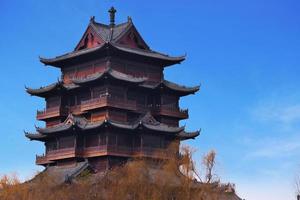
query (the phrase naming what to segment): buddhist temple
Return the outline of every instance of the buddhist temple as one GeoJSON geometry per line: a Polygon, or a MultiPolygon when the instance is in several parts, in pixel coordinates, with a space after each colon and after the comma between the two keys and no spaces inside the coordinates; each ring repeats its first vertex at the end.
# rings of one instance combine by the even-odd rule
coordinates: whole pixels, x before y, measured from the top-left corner
{"type": "Polygon", "coordinates": [[[25,136],[30,139],[42,142],[45,146],[45,154],[36,156],[36,164],[44,166],[49,172],[61,173],[66,178],[74,176],[84,169],[90,168],[97,172],[102,172],[138,157],[155,160],[160,159],[168,159],[168,147],[171,143],[175,143],[179,152],[180,141],[197,138],[199,131],[189,132],[179,125],[180,120],[189,119],[188,110],[179,108],[179,98],[189,95],[194,94],[199,90],[199,86],[191,87],[183,86],[164,79],[164,68],[179,64],[185,60],[185,56],[172,56],[152,50],[139,33],[130,16],[125,23],[115,24],[115,8],[109,9],[110,23],[104,24],[95,21],[95,17],[91,17],[88,26],[72,52],[52,58],[46,58],[40,57],[40,62],[47,66],[58,68],[61,72],[61,78],[55,83],[35,89],[26,87],[26,91],[31,95],[45,99],[45,109],[37,112],[36,119],[45,122],[45,127],[36,127],[36,132],[25,132],[25,136]],[[63,170],[59,171],[60,166],[63,170]]]}

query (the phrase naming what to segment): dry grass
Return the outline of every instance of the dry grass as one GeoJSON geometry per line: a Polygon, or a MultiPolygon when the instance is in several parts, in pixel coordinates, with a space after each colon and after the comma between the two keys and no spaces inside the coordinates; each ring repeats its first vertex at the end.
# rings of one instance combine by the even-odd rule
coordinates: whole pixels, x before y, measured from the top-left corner
{"type": "Polygon", "coordinates": [[[202,178],[205,183],[200,184],[195,182],[195,175],[198,174],[195,170],[195,165],[192,159],[192,151],[188,148],[184,148],[180,159],[176,159],[177,156],[167,162],[156,162],[155,165],[146,160],[140,159],[131,162],[121,167],[108,171],[105,175],[100,178],[94,175],[89,175],[81,176],[75,180],[72,184],[64,184],[58,185],[53,181],[53,177],[48,177],[45,175],[40,175],[32,182],[21,184],[16,176],[9,177],[4,175],[0,180],[0,200],[39,200],[43,199],[52,200],[125,200],[149,200],[153,199],[158,200],[214,200],[218,198],[221,192],[219,182],[213,180],[213,171],[215,163],[215,153],[211,152],[205,156],[203,163],[206,169],[206,173],[202,178]],[[181,165],[181,172],[178,170],[181,165]]]}

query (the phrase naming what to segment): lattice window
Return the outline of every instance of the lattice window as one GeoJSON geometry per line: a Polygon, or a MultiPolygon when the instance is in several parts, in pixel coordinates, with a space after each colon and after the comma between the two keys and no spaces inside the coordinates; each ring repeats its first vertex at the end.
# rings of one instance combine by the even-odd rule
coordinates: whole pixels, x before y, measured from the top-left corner
{"type": "Polygon", "coordinates": [[[98,146],[99,144],[99,135],[92,134],[90,135],[86,135],[85,140],[85,147],[91,147],[98,146]]]}
{"type": "Polygon", "coordinates": [[[56,96],[57,97],[50,97],[46,99],[46,105],[47,103],[46,107],[49,108],[56,107],[60,105],[60,97],[56,96]]]}
{"type": "Polygon", "coordinates": [[[74,147],[74,137],[72,136],[66,136],[68,137],[63,137],[59,138],[59,148],[61,149],[74,147]]]}
{"type": "Polygon", "coordinates": [[[52,141],[46,142],[46,152],[52,151],[57,149],[57,141],[53,140],[55,141],[52,141]]]}
{"type": "Polygon", "coordinates": [[[146,147],[159,148],[161,145],[161,138],[159,136],[155,135],[143,135],[143,146],[146,147]]]}

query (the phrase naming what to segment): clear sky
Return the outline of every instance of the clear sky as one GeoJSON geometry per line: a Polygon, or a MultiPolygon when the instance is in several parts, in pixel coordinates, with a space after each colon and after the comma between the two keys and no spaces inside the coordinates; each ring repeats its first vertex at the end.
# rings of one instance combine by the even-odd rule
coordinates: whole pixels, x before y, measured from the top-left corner
{"type": "Polygon", "coordinates": [[[167,79],[186,85],[202,84],[201,90],[198,94],[183,98],[181,102],[182,108],[189,108],[190,119],[182,122],[190,130],[202,128],[202,135],[195,140],[186,142],[198,150],[194,157],[199,164],[202,154],[213,148],[218,152],[217,171],[222,181],[235,183],[238,194],[248,200],[263,200],[268,199],[277,200],[294,199],[294,177],[300,170],[300,41],[300,0],[294,0],[173,0],[147,1],[133,0],[129,1],[71,0],[26,0],[0,0],[0,65],[1,69],[0,90],[1,94],[0,103],[1,120],[0,125],[0,174],[16,172],[23,177],[30,177],[39,167],[35,166],[35,154],[43,154],[43,145],[37,142],[30,142],[23,136],[23,130],[34,131],[34,124],[43,125],[35,120],[36,109],[41,109],[45,106],[41,98],[31,97],[25,93],[24,86],[39,87],[56,81],[59,76],[58,69],[43,66],[38,60],[39,55],[49,57],[72,51],[87,26],[90,16],[95,15],[97,21],[108,23],[108,8],[113,5],[118,11],[116,17],[117,22],[127,21],[127,16],[131,16],[136,27],[152,49],[173,55],[188,54],[187,59],[184,63],[169,68],[165,71],[167,79]]]}

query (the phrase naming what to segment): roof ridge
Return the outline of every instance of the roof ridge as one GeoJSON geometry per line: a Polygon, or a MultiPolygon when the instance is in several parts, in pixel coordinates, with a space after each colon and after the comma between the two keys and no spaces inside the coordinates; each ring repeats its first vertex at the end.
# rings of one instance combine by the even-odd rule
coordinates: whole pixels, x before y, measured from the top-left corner
{"type": "Polygon", "coordinates": [[[131,22],[125,22],[127,23],[120,24],[119,28],[121,25],[127,25],[125,29],[120,33],[119,32],[119,36],[118,34],[114,40],[117,42],[121,37],[122,39],[122,35],[123,37],[130,29],[133,25],[133,23],[131,22]]]}
{"type": "Polygon", "coordinates": [[[106,24],[101,23],[99,22],[93,21],[92,24],[94,24],[105,27],[109,28],[110,26],[106,24]]]}
{"type": "Polygon", "coordinates": [[[187,86],[176,83],[165,79],[163,79],[162,82],[163,83],[171,84],[174,85],[185,88],[186,89],[196,88],[200,88],[201,84],[196,86],[187,86]]]}
{"type": "Polygon", "coordinates": [[[130,47],[130,46],[118,43],[112,42],[110,43],[114,46],[115,46],[123,48],[125,48],[137,51],[148,53],[159,54],[159,55],[171,58],[174,57],[180,57],[185,58],[186,56],[187,55],[181,56],[172,56],[168,54],[163,53],[156,51],[153,50],[149,48],[150,49],[143,49],[130,47]]]}
{"type": "Polygon", "coordinates": [[[70,55],[79,54],[86,51],[89,52],[87,51],[92,51],[98,48],[100,48],[104,46],[105,44],[106,43],[102,44],[101,45],[89,48],[82,49],[74,51],[69,52],[58,56],[53,57],[55,58],[49,58],[51,59],[44,58],[40,56],[39,58],[41,62],[45,62],[46,61],[47,63],[47,60],[59,59],[63,57],[69,56],[70,55]]]}
{"type": "MultiPolygon", "coordinates": [[[[102,27],[110,28],[111,26],[107,24],[104,24],[99,22],[93,21],[92,23],[96,24],[97,25],[104,26],[102,27]]],[[[117,27],[127,24],[131,23],[127,21],[125,22],[124,22],[114,25],[114,28],[117,27]]]]}

